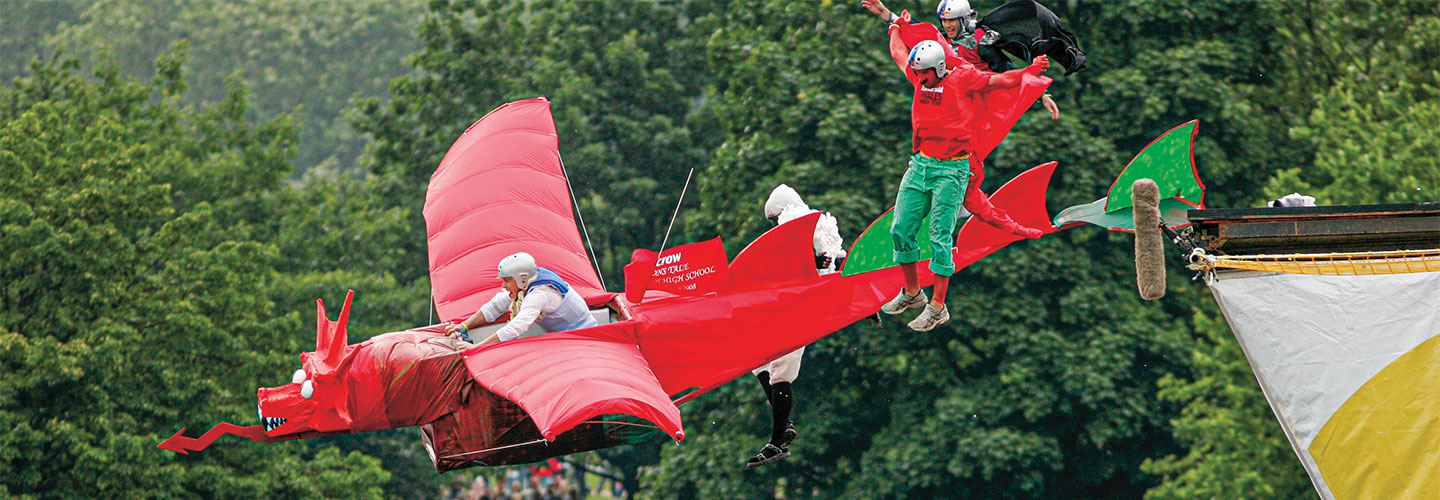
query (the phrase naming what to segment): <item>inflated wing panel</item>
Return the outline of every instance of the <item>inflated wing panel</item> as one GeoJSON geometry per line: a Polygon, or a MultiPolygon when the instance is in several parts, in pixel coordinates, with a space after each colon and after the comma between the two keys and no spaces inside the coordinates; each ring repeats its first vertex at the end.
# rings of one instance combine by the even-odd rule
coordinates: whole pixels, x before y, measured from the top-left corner
{"type": "Polygon", "coordinates": [[[541,97],[505,104],[476,122],[454,143],[432,176],[424,205],[433,297],[441,320],[456,320],[472,314],[501,287],[496,266],[502,257],[521,251],[532,254],[539,265],[557,272],[592,305],[609,299],[585,253],[573,216],[572,206],[557,147],[557,138],[547,99],[541,97]]]}
{"type": "Polygon", "coordinates": [[[607,414],[628,414],[650,421],[677,441],[684,437],[679,410],[660,386],[646,359],[637,347],[635,336],[636,323],[626,321],[588,328],[524,338],[473,348],[465,352],[465,366],[477,382],[496,394],[518,404],[532,419],[542,435],[549,441],[585,421],[607,414]]]}

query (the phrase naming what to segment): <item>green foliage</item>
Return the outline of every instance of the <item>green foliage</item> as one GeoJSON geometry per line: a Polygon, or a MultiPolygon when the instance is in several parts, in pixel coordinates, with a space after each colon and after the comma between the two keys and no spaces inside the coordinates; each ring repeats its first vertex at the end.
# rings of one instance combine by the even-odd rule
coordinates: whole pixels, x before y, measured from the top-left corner
{"type": "Polygon", "coordinates": [[[9,83],[12,79],[25,74],[30,60],[43,58],[47,52],[42,45],[44,36],[63,24],[77,22],[86,4],[78,0],[8,0],[0,4],[5,16],[0,16],[0,82],[9,83]]]}
{"type": "Polygon", "coordinates": [[[1175,435],[1190,446],[1188,453],[1148,461],[1141,467],[1148,472],[1165,476],[1167,481],[1146,493],[1146,500],[1209,498],[1302,498],[1315,494],[1306,475],[1275,419],[1236,340],[1211,304],[1197,311],[1194,316],[1195,329],[1204,336],[1191,356],[1196,377],[1193,381],[1170,377],[1162,378],[1160,396],[1163,400],[1184,405],[1183,415],[1175,420],[1175,435]]]}
{"type": "Polygon", "coordinates": [[[1330,84],[1315,93],[1316,104],[1307,121],[1292,128],[1292,135],[1310,145],[1316,153],[1313,166],[1292,166],[1271,177],[1264,193],[1270,200],[1294,192],[1315,196],[1320,205],[1397,203],[1435,201],[1440,183],[1440,137],[1433,132],[1440,119],[1440,75],[1433,63],[1440,55],[1440,5],[1429,2],[1403,2],[1396,8],[1383,8],[1382,2],[1352,2],[1344,4],[1321,3],[1321,15],[1303,31],[1304,46],[1328,57],[1332,63],[1306,69],[1312,79],[1330,84]]]}
{"type": "Polygon", "coordinates": [[[236,71],[246,87],[254,90],[252,119],[293,112],[300,124],[300,144],[295,162],[300,173],[319,165],[334,170],[353,172],[365,142],[342,115],[355,95],[383,95],[389,80],[404,73],[403,57],[418,47],[413,35],[423,6],[422,0],[264,0],[240,2],[217,0],[195,0],[159,2],[140,0],[96,0],[88,2],[43,2],[84,8],[83,14],[45,38],[45,46],[66,46],[87,60],[104,50],[112,51],[123,72],[147,79],[151,74],[151,62],[178,40],[189,39],[195,56],[186,61],[194,90],[186,95],[189,102],[219,101],[230,93],[226,81],[236,71]]]}
{"type": "Polygon", "coordinates": [[[282,332],[299,327],[292,319],[274,316],[265,290],[275,278],[276,246],[251,239],[242,210],[287,175],[296,136],[287,118],[252,125],[244,120],[245,94],[237,88],[227,99],[199,108],[180,106],[179,51],[161,59],[154,88],[121,77],[115,64],[102,59],[93,78],[76,75],[74,59],[51,61],[0,94],[0,247],[7,257],[0,269],[0,385],[0,416],[6,457],[0,491],[34,498],[121,497],[166,498],[196,496],[215,498],[371,496],[387,476],[375,460],[359,455],[342,458],[330,451],[302,464],[298,446],[224,448],[204,455],[179,456],[154,449],[180,422],[201,430],[220,420],[241,421],[252,414],[246,394],[275,377],[277,362],[295,351],[282,332]]]}
{"type": "Polygon", "coordinates": [[[896,153],[908,147],[908,110],[906,86],[877,42],[884,26],[872,17],[862,17],[852,4],[819,5],[785,2],[743,3],[734,3],[718,17],[706,49],[716,80],[713,105],[706,113],[713,113],[726,135],[697,179],[701,209],[686,213],[686,231],[693,237],[720,233],[735,252],[769,226],[760,213],[769,191],[781,182],[792,185],[813,205],[835,213],[843,234],[857,235],[893,201],[891,181],[904,171],[904,158],[896,153]]]}

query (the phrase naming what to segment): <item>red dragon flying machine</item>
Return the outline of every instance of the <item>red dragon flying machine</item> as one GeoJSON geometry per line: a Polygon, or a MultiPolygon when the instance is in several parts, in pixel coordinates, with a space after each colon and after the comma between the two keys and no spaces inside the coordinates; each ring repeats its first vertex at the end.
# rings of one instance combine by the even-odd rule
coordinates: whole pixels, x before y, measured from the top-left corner
{"type": "MultiPolygon", "coordinates": [[[[810,252],[817,213],[766,231],[726,265],[722,257],[710,274],[712,287],[673,293],[647,288],[655,260],[637,261],[643,272],[627,272],[628,296],[606,291],[588,260],[574,218],[548,99],[541,97],[504,104],[472,125],[449,150],[430,181],[425,207],[433,298],[441,320],[464,319],[501,287],[495,265],[503,256],[524,250],[565,279],[603,319],[598,326],[476,346],[447,337],[439,324],[379,335],[351,345],[346,334],[352,291],[334,322],[319,302],[316,349],[300,355],[301,367],[284,386],[257,389],[262,425],[243,427],[221,422],[200,438],[185,437],[183,428],[158,446],[179,453],[201,450],[226,433],[271,442],[416,426],[438,470],[535,462],[546,458],[634,442],[658,430],[678,442],[685,437],[678,406],[753,369],[874,313],[904,282],[891,260],[888,212],[857,239],[841,273],[818,275],[810,252]]],[[[1030,169],[995,192],[991,200],[1023,225],[1053,230],[1043,204],[1054,162],[1030,169]]],[[[969,265],[1020,237],[967,222],[955,251],[958,265],[969,265]]],[[[673,249],[658,256],[663,264],[685,258],[673,249]]],[[[1019,113],[1004,116],[1006,131],[1019,113]]]]}

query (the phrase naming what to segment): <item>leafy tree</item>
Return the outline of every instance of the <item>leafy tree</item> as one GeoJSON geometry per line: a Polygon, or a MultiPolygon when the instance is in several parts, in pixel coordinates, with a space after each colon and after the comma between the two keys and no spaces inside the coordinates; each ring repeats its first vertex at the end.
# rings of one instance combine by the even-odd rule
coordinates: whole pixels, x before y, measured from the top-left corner
{"type": "MultiPolygon", "coordinates": [[[[218,101],[227,94],[226,77],[241,70],[241,81],[254,92],[250,120],[292,111],[300,123],[296,163],[299,173],[320,165],[330,170],[354,173],[364,141],[343,115],[353,96],[384,95],[389,80],[405,72],[403,57],[417,48],[414,33],[424,3],[420,0],[311,1],[269,0],[242,2],[207,0],[160,2],[129,0],[97,0],[87,5],[79,21],[66,24],[45,39],[45,46],[65,45],[88,61],[108,46],[125,73],[149,79],[152,60],[179,39],[189,39],[194,57],[186,62],[194,89],[186,95],[187,102],[218,101]]],[[[85,3],[69,3],[64,5],[73,9],[85,3]]]]}
{"type": "Polygon", "coordinates": [[[219,420],[242,421],[254,413],[245,395],[266,382],[297,345],[284,333],[302,327],[294,316],[275,316],[265,291],[275,275],[276,247],[244,237],[251,232],[235,214],[258,192],[278,186],[294,153],[293,124],[286,118],[255,124],[245,121],[245,93],[237,87],[225,100],[199,107],[181,105],[183,48],[157,61],[155,80],[148,86],[123,78],[115,62],[99,60],[94,77],[79,76],[77,60],[55,57],[36,67],[36,73],[0,90],[0,246],[7,257],[0,271],[0,367],[0,426],[5,459],[0,491],[25,498],[110,497],[306,498],[321,496],[377,497],[387,474],[372,457],[326,451],[310,456],[302,445],[218,447],[204,454],[180,456],[154,448],[181,425],[200,430],[219,420]]]}
{"type": "Polygon", "coordinates": [[[1393,6],[1380,2],[1317,3],[1316,17],[1286,29],[1299,40],[1294,51],[1308,50],[1329,64],[1308,65],[1296,70],[1314,82],[1311,88],[1328,83],[1328,87],[1318,88],[1311,98],[1316,102],[1307,120],[1291,129],[1292,135],[1310,145],[1316,153],[1313,167],[1289,166],[1270,179],[1265,194],[1271,199],[1296,191],[1316,197],[1319,204],[1366,204],[1435,201],[1435,188],[1440,185],[1440,140],[1432,131],[1440,119],[1440,76],[1431,63],[1440,57],[1440,6],[1430,2],[1402,2],[1393,6]]]}
{"type": "Polygon", "coordinates": [[[8,0],[0,3],[5,15],[0,18],[0,82],[8,82],[12,79],[24,75],[29,61],[47,55],[41,43],[44,36],[63,24],[77,22],[86,4],[82,1],[70,0],[8,0]]]}

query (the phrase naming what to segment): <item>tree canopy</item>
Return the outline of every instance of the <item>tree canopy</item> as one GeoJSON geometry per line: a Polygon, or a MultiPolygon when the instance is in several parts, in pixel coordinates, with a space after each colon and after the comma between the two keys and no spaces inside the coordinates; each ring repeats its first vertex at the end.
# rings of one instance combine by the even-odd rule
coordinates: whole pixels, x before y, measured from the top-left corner
{"type": "MultiPolygon", "coordinates": [[[[192,436],[217,422],[254,423],[254,388],[284,382],[313,341],[312,301],[357,290],[351,340],[431,322],[422,202],[429,176],[457,135],[485,113],[510,100],[545,94],[552,102],[564,165],[600,271],[615,292],[632,250],[722,236],[732,256],[768,227],[762,206],[773,186],[789,183],[815,208],[834,213],[848,243],[890,206],[910,148],[910,89],[885,52],[885,23],[853,2],[727,1],[514,2],[494,0],[175,2],[99,1],[3,3],[0,74],[0,367],[0,495],[22,497],[427,498],[453,476],[435,476],[412,430],[263,445],[232,439],[184,457],[154,447],[181,426],[192,436]]],[[[795,389],[798,437],[789,459],[752,471],[742,465],[764,442],[770,411],[758,384],[746,376],[683,407],[688,437],[679,447],[654,442],[575,457],[614,466],[629,489],[646,498],[1296,498],[1312,491],[1209,294],[1175,269],[1164,301],[1142,303],[1134,293],[1129,236],[1082,227],[1012,246],[956,274],[947,303],[954,319],[929,333],[909,332],[899,321],[847,327],[813,345],[795,389]]],[[[1088,68],[1051,85],[1062,116],[1028,113],[987,163],[986,192],[1035,164],[1060,161],[1048,195],[1051,212],[1102,197],[1124,164],[1155,136],[1189,119],[1201,120],[1194,156],[1212,207],[1250,207],[1297,190],[1327,205],[1434,201],[1439,182],[1440,3],[1372,0],[1214,1],[1131,0],[1124,2],[1046,2],[1088,53],[1088,68]]],[[[887,7],[928,19],[934,1],[896,0],[887,7]]],[[[1001,1],[973,0],[982,13],[1001,1]]]]}

